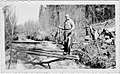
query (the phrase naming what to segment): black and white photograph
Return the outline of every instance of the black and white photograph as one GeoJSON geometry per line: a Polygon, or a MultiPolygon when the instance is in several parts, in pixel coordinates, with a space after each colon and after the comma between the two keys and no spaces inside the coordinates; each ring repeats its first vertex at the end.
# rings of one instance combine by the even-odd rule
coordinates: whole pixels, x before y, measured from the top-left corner
{"type": "Polygon", "coordinates": [[[1,10],[3,17],[2,16],[3,21],[4,31],[4,49],[3,49],[5,68],[7,70],[43,70],[50,69],[48,70],[65,69],[63,70],[77,69],[81,70],[86,69],[108,69],[112,70],[116,69],[116,59],[117,61],[116,54],[117,50],[116,39],[117,34],[116,23],[116,6],[114,3],[108,4],[103,3],[98,4],[94,3],[90,4],[89,3],[83,4],[79,3],[75,4],[60,4],[56,4],[51,2],[50,4],[45,3],[43,4],[36,1],[37,2],[31,3],[33,2],[17,2],[7,3],[1,4],[0,10],[1,10]]]}

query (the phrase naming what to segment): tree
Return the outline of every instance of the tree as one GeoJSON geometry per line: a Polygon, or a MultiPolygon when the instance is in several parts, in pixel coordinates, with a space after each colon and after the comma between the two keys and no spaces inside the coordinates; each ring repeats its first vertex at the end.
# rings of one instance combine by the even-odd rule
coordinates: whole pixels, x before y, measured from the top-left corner
{"type": "Polygon", "coordinates": [[[3,9],[5,20],[4,18],[5,22],[5,39],[7,40],[8,39],[12,40],[13,37],[11,36],[15,35],[16,29],[16,25],[17,21],[15,11],[14,11],[12,6],[8,5],[6,6],[4,6],[3,9]]]}
{"type": "Polygon", "coordinates": [[[90,23],[93,24],[103,22],[107,20],[115,18],[115,5],[86,5],[85,8],[85,12],[86,18],[90,20],[90,23]]]}
{"type": "Polygon", "coordinates": [[[4,21],[5,27],[5,44],[6,54],[8,50],[9,51],[11,52],[8,53],[10,57],[9,59],[9,63],[8,68],[9,69],[12,62],[13,56],[13,52],[12,48],[13,50],[12,43],[13,39],[13,35],[15,35],[16,25],[17,21],[16,17],[15,12],[13,9],[15,8],[10,5],[6,5],[8,6],[4,6],[3,9],[4,18],[5,22],[4,21]]]}

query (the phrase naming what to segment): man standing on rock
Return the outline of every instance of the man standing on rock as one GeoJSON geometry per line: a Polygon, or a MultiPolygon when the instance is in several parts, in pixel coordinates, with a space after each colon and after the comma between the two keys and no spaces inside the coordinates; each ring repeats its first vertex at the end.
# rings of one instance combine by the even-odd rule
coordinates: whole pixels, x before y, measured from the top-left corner
{"type": "Polygon", "coordinates": [[[73,31],[75,28],[75,26],[73,20],[71,19],[70,18],[68,14],[67,15],[66,13],[65,18],[66,19],[64,23],[64,28],[62,28],[59,26],[60,29],[64,30],[64,52],[65,56],[67,53],[69,56],[70,52],[71,40],[71,39],[73,32],[73,31]]]}

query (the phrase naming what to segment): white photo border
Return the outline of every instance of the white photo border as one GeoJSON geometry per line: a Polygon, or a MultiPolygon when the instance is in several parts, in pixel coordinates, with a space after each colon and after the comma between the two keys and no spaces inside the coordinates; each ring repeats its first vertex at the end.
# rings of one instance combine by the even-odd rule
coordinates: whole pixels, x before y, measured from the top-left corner
{"type": "Polygon", "coordinates": [[[87,4],[85,5],[90,4],[115,4],[115,19],[116,35],[116,42],[115,40],[116,44],[116,69],[41,69],[33,70],[35,69],[31,70],[33,69],[23,70],[18,70],[20,71],[12,69],[8,70],[5,67],[5,38],[4,34],[5,36],[4,27],[5,29],[4,24],[4,20],[2,19],[5,19],[0,17],[0,33],[3,35],[0,35],[0,49],[2,49],[0,55],[1,53],[1,71],[5,73],[50,73],[50,72],[54,73],[52,72],[57,73],[81,73],[79,72],[86,73],[94,73],[92,72],[97,73],[120,73],[120,62],[119,64],[120,58],[120,38],[119,40],[120,36],[120,17],[119,10],[120,4],[119,6],[119,1],[24,1],[12,2],[8,1],[10,2],[1,2],[2,4],[11,3],[34,3],[32,4],[37,3],[41,4],[54,5],[58,5],[56,4],[61,5],[83,5],[87,4]]]}

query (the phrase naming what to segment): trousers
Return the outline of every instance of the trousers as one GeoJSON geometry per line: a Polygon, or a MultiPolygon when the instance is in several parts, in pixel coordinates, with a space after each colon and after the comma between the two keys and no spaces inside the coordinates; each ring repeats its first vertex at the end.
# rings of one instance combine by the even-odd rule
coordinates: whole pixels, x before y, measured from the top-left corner
{"type": "Polygon", "coordinates": [[[68,53],[69,55],[70,53],[70,52],[72,41],[72,32],[66,31],[64,33],[64,45],[63,43],[64,47],[64,52],[68,53]]]}

